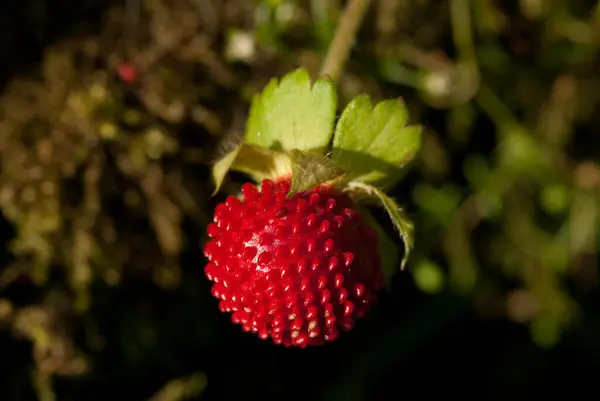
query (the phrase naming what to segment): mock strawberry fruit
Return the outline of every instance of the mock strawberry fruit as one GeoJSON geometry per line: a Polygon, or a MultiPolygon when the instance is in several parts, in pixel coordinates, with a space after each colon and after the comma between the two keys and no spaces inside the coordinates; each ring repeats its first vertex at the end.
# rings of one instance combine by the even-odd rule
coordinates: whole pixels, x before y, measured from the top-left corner
{"type": "Polygon", "coordinates": [[[242,188],[243,199],[230,196],[216,208],[213,221],[208,227],[208,234],[211,239],[205,246],[205,254],[209,261],[205,268],[206,275],[213,283],[212,294],[220,300],[219,307],[224,312],[231,312],[233,322],[241,325],[244,331],[257,333],[261,339],[271,338],[277,344],[302,347],[317,345],[336,339],[341,332],[350,330],[358,319],[368,313],[383,282],[381,262],[377,247],[377,232],[364,222],[354,203],[348,196],[332,186],[322,185],[287,197],[291,184],[286,180],[275,182],[266,179],[259,187],[247,182],[242,188]]]}
{"type": "Polygon", "coordinates": [[[385,191],[399,181],[419,150],[421,142],[421,127],[408,124],[408,111],[400,99],[387,99],[374,106],[368,96],[360,95],[353,99],[336,119],[337,99],[333,81],[323,76],[313,82],[305,68],[285,74],[281,80],[272,79],[260,94],[253,97],[242,141],[212,165],[212,176],[217,194],[229,170],[240,172],[262,185],[244,184],[241,198],[230,196],[216,208],[214,220],[208,227],[209,241],[205,247],[207,277],[214,282],[211,293],[220,300],[219,306],[222,311],[231,313],[233,322],[240,324],[245,331],[257,333],[261,339],[271,338],[276,344],[301,347],[324,344],[352,328],[357,320],[367,314],[384,282],[388,285],[395,272],[404,268],[414,244],[414,227],[405,212],[385,191]],[[404,245],[404,253],[399,263],[400,249],[363,206],[378,206],[385,210],[404,245]]]}

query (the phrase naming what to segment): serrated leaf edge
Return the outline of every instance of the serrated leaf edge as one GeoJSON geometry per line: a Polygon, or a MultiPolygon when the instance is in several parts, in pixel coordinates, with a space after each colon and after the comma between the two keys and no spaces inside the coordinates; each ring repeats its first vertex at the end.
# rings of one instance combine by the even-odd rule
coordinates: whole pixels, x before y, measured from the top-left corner
{"type": "Polygon", "coordinates": [[[407,262],[411,253],[414,248],[414,236],[413,238],[414,226],[411,220],[405,215],[403,211],[392,198],[379,189],[371,185],[360,182],[352,181],[347,184],[345,191],[351,193],[358,202],[365,201],[371,203],[376,200],[378,205],[383,207],[387,212],[395,228],[400,235],[404,244],[405,250],[401,263],[401,270],[404,270],[407,262]],[[362,195],[362,197],[358,197],[355,195],[362,195]],[[359,193],[356,192],[358,189],[359,193]]]}
{"type": "MultiPolygon", "coordinates": [[[[313,80],[307,68],[300,67],[291,71],[279,78],[276,77],[271,79],[260,92],[255,94],[252,99],[244,135],[244,141],[249,144],[266,148],[273,149],[273,143],[279,142],[276,140],[269,144],[259,141],[254,138],[249,139],[250,133],[259,131],[254,128],[259,120],[260,111],[264,105],[264,99],[273,96],[273,92],[281,89],[282,85],[286,85],[288,81],[297,79],[299,75],[302,80],[306,79],[308,83],[308,89],[311,96],[314,94],[315,89],[320,89],[322,86],[330,90],[333,97],[332,111],[333,115],[329,129],[325,134],[328,135],[327,140],[322,147],[309,149],[314,153],[325,154],[332,141],[335,130],[336,119],[335,114],[338,102],[336,89],[333,80],[327,76],[321,76],[313,80]]],[[[280,149],[284,151],[291,150],[298,147],[294,146],[293,148],[285,149],[280,149]]],[[[274,135],[273,139],[278,139],[274,135]]]]}
{"type": "MultiPolygon", "coordinates": [[[[368,94],[362,93],[351,99],[341,113],[335,125],[332,140],[332,150],[330,155],[331,159],[335,161],[338,154],[336,151],[336,138],[338,138],[342,121],[347,113],[351,113],[353,109],[362,108],[372,116],[376,114],[381,109],[390,105],[398,105],[403,107],[404,121],[401,129],[398,130],[398,135],[402,135],[405,130],[419,130],[419,136],[418,145],[410,157],[390,162],[386,160],[381,159],[384,162],[394,166],[400,172],[400,176],[396,178],[390,177],[385,171],[373,170],[365,174],[359,175],[353,174],[350,169],[349,174],[353,180],[368,184],[376,183],[387,178],[392,178],[392,185],[402,178],[411,164],[416,158],[422,146],[422,138],[423,126],[419,124],[408,124],[409,120],[409,114],[405,104],[402,98],[392,99],[385,99],[375,103],[368,94]]],[[[373,155],[372,157],[380,159],[379,156],[373,155]]],[[[368,152],[363,152],[370,156],[368,152]]],[[[346,149],[352,151],[357,151],[350,149],[346,149]]]]}

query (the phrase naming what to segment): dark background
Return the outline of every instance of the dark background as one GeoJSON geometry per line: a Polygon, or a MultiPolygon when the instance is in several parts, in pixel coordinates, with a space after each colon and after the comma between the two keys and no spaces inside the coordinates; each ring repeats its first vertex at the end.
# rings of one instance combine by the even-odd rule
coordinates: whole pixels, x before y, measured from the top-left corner
{"type": "Polygon", "coordinates": [[[392,194],[405,206],[417,226],[416,250],[406,272],[399,272],[373,312],[340,340],[323,347],[303,350],[283,349],[244,333],[219,311],[203,273],[203,234],[215,204],[237,190],[245,178],[232,174],[219,196],[211,198],[210,166],[243,128],[251,94],[300,64],[316,75],[344,3],[339,1],[218,1],[190,0],[138,2],[66,1],[28,1],[0,5],[0,123],[0,400],[102,400],[112,397],[134,400],[218,399],[413,400],[453,397],[498,400],[593,396],[600,367],[600,325],[597,264],[600,193],[599,88],[600,6],[594,1],[372,1],[339,87],[340,107],[358,93],[367,92],[376,100],[402,96],[410,109],[412,121],[425,125],[425,141],[418,161],[392,194]],[[249,57],[230,49],[247,38],[255,43],[249,57]],[[447,79],[449,90],[431,90],[431,77],[447,79]],[[118,73],[128,64],[138,72],[133,81],[118,73]]]}

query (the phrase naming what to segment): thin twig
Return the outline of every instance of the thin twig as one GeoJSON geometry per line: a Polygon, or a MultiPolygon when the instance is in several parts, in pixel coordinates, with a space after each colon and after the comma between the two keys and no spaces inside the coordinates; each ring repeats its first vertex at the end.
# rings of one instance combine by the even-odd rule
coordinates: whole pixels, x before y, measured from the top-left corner
{"type": "Polygon", "coordinates": [[[327,75],[334,81],[337,81],[346,62],[357,33],[368,8],[369,0],[349,0],[339,21],[335,35],[330,45],[321,69],[320,76],[327,75]]]}

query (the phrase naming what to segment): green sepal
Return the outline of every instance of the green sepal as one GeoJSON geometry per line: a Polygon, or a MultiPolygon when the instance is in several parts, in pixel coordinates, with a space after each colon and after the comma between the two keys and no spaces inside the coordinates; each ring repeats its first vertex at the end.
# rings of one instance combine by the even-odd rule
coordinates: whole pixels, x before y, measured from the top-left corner
{"type": "Polygon", "coordinates": [[[320,78],[313,84],[309,74],[306,69],[298,69],[285,75],[279,83],[277,79],[271,80],[260,94],[256,95],[252,102],[245,134],[245,142],[251,144],[265,148],[285,151],[295,149],[322,154],[326,153],[332,137],[337,105],[337,95],[332,81],[326,77],[320,78]]]}
{"type": "Polygon", "coordinates": [[[361,208],[361,215],[366,222],[378,233],[378,251],[381,258],[382,269],[384,276],[385,286],[389,289],[393,275],[396,273],[398,266],[399,248],[396,243],[389,236],[384,229],[376,220],[366,208],[361,208]]]}
{"type": "Polygon", "coordinates": [[[347,191],[358,203],[374,204],[384,208],[387,212],[395,228],[400,235],[404,244],[405,250],[400,267],[403,271],[414,246],[414,226],[412,222],[403,210],[399,206],[396,201],[374,186],[360,182],[355,181],[347,183],[347,191]]]}
{"type": "Polygon", "coordinates": [[[302,191],[309,190],[319,185],[328,183],[334,185],[343,183],[348,173],[326,156],[294,149],[288,152],[291,161],[292,181],[289,196],[302,191]]]}
{"type": "Polygon", "coordinates": [[[219,190],[226,175],[229,170],[233,170],[247,174],[255,181],[259,182],[265,179],[275,179],[292,174],[291,173],[290,157],[284,153],[252,145],[243,142],[232,151],[228,153],[213,166],[212,173],[215,189],[212,195],[216,194],[219,190]]]}
{"type": "Polygon", "coordinates": [[[407,126],[408,118],[408,112],[403,102],[399,99],[387,99],[373,106],[370,96],[363,94],[354,98],[346,107],[342,113],[336,125],[333,141],[332,159],[348,170],[353,180],[373,184],[381,188],[391,187],[402,177],[411,161],[415,158],[421,146],[422,127],[417,125],[407,126]]]}

